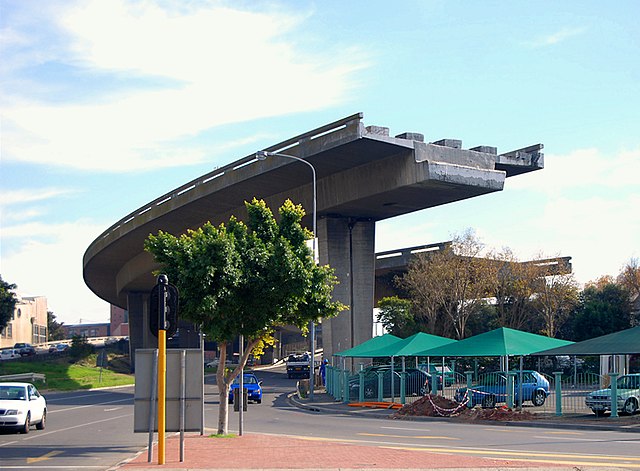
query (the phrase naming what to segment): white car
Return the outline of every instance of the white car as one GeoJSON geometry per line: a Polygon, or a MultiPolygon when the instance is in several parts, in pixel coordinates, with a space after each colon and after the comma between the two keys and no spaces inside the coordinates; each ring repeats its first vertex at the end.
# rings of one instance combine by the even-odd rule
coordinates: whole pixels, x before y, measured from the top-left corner
{"type": "MultiPolygon", "coordinates": [[[[620,412],[629,415],[635,414],[640,408],[640,373],[619,376],[616,383],[617,389],[617,407],[620,412]]],[[[593,413],[597,416],[603,415],[606,411],[610,411],[612,403],[611,396],[611,385],[607,388],[595,391],[588,394],[585,399],[586,406],[592,409],[593,413]]]]}
{"type": "Polygon", "coordinates": [[[4,349],[0,349],[0,360],[6,360],[16,358],[20,358],[21,356],[19,350],[12,348],[2,348],[4,349]]]}
{"type": "Polygon", "coordinates": [[[21,433],[28,433],[31,425],[35,425],[38,430],[45,429],[47,408],[45,399],[31,383],[10,382],[6,383],[0,383],[0,427],[17,429],[21,433]]]}

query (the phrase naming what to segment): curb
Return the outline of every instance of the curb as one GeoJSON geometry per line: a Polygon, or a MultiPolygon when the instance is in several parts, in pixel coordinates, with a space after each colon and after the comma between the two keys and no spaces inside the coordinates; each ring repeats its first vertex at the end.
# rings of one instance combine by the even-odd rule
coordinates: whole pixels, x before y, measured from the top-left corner
{"type": "Polygon", "coordinates": [[[487,420],[470,422],[466,421],[453,421],[448,418],[442,417],[430,417],[412,416],[392,417],[393,411],[381,410],[378,412],[369,408],[365,411],[355,409],[353,410],[342,408],[327,406],[312,405],[301,400],[295,390],[287,395],[288,402],[295,407],[316,413],[328,413],[346,415],[360,416],[368,418],[375,418],[396,420],[417,421],[432,421],[462,424],[478,424],[494,426],[505,426],[578,430],[611,431],[629,433],[640,433],[640,422],[636,424],[622,425],[616,426],[601,424],[588,424],[576,423],[575,421],[562,423],[545,420],[538,420],[530,422],[526,421],[508,421],[500,422],[487,420]]]}

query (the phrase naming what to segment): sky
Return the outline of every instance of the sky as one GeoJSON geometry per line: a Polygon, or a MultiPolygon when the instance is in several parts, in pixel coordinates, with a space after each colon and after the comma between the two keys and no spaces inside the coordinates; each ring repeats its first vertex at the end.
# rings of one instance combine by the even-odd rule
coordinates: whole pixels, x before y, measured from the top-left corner
{"type": "Polygon", "coordinates": [[[546,169],[507,179],[503,191],[379,222],[376,229],[376,252],[444,241],[471,228],[489,248],[510,247],[522,261],[539,256],[571,256],[576,278],[581,284],[607,274],[615,276],[630,259],[640,254],[640,1],[406,1],[290,1],[82,0],[0,0],[0,275],[23,296],[45,296],[57,319],[68,324],[109,321],[109,306],[90,291],[82,277],[82,256],[91,242],[116,221],[155,198],[199,176],[273,144],[360,111],[366,124],[390,127],[390,134],[421,132],[429,142],[445,138],[462,139],[464,148],[486,145],[497,147],[500,153],[543,142],[546,169]]]}

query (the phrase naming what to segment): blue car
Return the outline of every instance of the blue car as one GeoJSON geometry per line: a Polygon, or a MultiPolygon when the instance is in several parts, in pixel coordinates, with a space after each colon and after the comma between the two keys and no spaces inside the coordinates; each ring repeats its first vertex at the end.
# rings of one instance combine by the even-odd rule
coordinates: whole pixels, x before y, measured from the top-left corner
{"type": "MultiPolygon", "coordinates": [[[[495,407],[496,403],[503,403],[507,401],[508,394],[506,389],[507,383],[507,374],[503,371],[481,375],[477,384],[472,386],[469,392],[466,387],[457,389],[455,395],[455,401],[462,403],[468,398],[467,406],[472,407],[476,405],[480,405],[484,408],[491,408],[495,407]]],[[[522,390],[522,402],[529,401],[535,406],[542,406],[545,402],[550,393],[548,380],[537,371],[529,370],[522,370],[522,387],[520,387],[520,372],[516,370],[513,381],[514,385],[513,390],[513,396],[514,404],[521,404],[520,397],[520,390],[522,390]]]]}
{"type": "MultiPolygon", "coordinates": [[[[262,401],[262,381],[257,378],[253,373],[244,373],[243,378],[243,387],[247,390],[248,400],[260,404],[262,401]]],[[[237,391],[239,387],[239,377],[236,377],[230,388],[229,395],[229,403],[233,403],[234,392],[237,391]]]]}

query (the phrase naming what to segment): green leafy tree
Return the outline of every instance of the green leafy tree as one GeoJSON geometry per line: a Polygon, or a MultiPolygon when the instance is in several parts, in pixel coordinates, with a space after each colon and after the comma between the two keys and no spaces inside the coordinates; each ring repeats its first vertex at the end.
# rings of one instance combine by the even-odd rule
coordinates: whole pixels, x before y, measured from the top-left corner
{"type": "Polygon", "coordinates": [[[13,290],[17,289],[17,286],[4,281],[0,275],[0,332],[4,329],[12,318],[18,299],[13,290]]]}
{"type": "Polygon", "coordinates": [[[580,293],[578,305],[571,320],[572,332],[571,340],[580,341],[604,335],[632,327],[631,305],[628,290],[616,283],[607,283],[602,285],[592,284],[588,286],[580,293]]]}
{"type": "Polygon", "coordinates": [[[378,315],[378,321],[382,324],[386,331],[399,337],[407,337],[419,331],[419,329],[411,309],[411,301],[394,296],[382,298],[378,303],[379,312],[378,315]]]}
{"type": "Polygon", "coordinates": [[[211,222],[178,237],[161,231],[145,240],[145,249],[151,253],[180,293],[181,316],[202,327],[208,338],[218,343],[220,365],[225,365],[227,345],[241,334],[247,343],[238,365],[232,372],[219,367],[216,375],[220,398],[218,434],[226,434],[228,422],[228,394],[231,382],[240,372],[250,354],[258,352],[273,340],[272,335],[275,327],[283,325],[296,325],[306,334],[310,320],[316,322],[320,317],[333,317],[346,308],[341,303],[332,301],[331,294],[337,281],[330,266],[316,266],[311,252],[305,241],[313,235],[302,227],[301,220],[305,213],[302,207],[287,200],[279,210],[279,223],[264,201],[254,199],[246,204],[248,216],[246,224],[232,216],[227,225],[212,226],[211,222]]]}
{"type": "Polygon", "coordinates": [[[48,339],[49,341],[62,340],[64,339],[63,323],[57,322],[55,314],[51,311],[47,311],[47,323],[48,339]]]}
{"type": "Polygon", "coordinates": [[[71,345],[69,349],[69,354],[74,360],[78,360],[86,358],[94,352],[94,347],[90,344],[85,336],[73,335],[71,345]]]}

